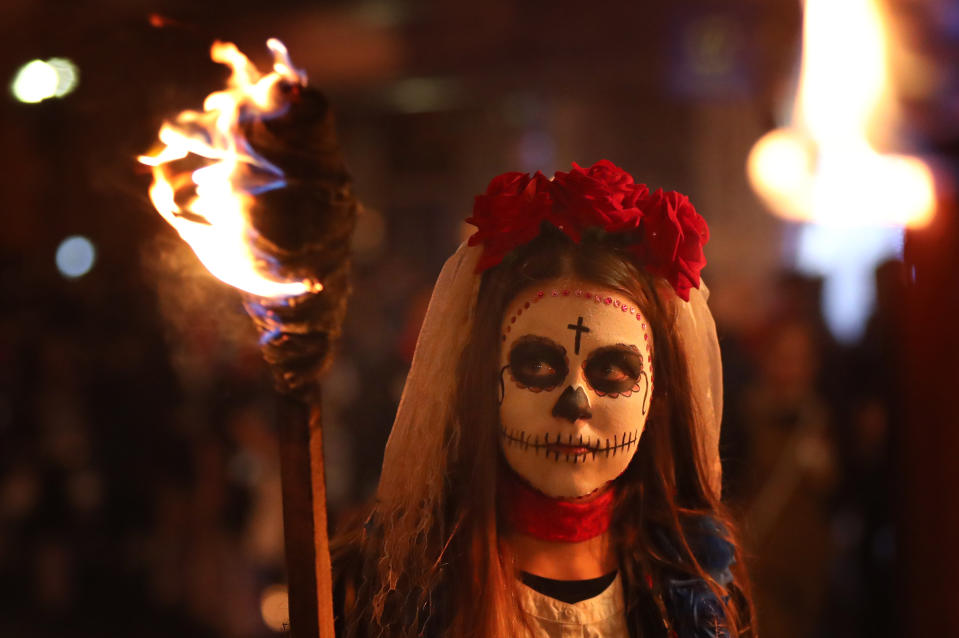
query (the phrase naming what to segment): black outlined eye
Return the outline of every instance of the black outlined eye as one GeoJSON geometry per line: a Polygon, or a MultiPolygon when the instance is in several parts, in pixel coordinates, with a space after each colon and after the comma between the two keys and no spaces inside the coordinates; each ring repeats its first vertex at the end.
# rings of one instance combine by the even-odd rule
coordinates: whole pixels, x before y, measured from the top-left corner
{"type": "Polygon", "coordinates": [[[509,365],[512,376],[518,382],[530,388],[545,389],[554,387],[565,379],[568,373],[568,365],[565,348],[548,339],[543,337],[528,335],[517,340],[512,347],[509,354],[509,365]]]}
{"type": "Polygon", "coordinates": [[[642,357],[635,349],[625,345],[616,345],[596,349],[589,356],[584,364],[584,373],[591,387],[598,392],[606,394],[627,392],[635,386],[643,370],[642,357]]]}
{"type": "Polygon", "coordinates": [[[602,375],[603,379],[609,382],[616,382],[625,380],[629,378],[629,374],[623,370],[620,366],[609,362],[607,362],[598,372],[602,375]]]}

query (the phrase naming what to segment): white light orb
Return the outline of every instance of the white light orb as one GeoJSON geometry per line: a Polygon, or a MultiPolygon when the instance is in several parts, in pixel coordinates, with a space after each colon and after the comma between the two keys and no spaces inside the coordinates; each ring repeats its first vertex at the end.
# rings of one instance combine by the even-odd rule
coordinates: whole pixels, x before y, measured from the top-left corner
{"type": "Polygon", "coordinates": [[[18,71],[11,85],[11,90],[15,98],[22,103],[35,104],[47,99],[65,96],[75,89],[79,80],[79,70],[73,62],[65,58],[52,58],[46,61],[35,59],[22,66],[18,71]]]}
{"type": "Polygon", "coordinates": [[[57,74],[57,84],[55,90],[54,97],[63,97],[73,91],[79,83],[79,70],[75,64],[70,60],[65,58],[50,58],[47,62],[50,66],[54,68],[57,74]]]}
{"type": "Polygon", "coordinates": [[[29,62],[20,68],[15,77],[11,86],[12,93],[17,100],[24,103],[37,103],[55,96],[59,78],[57,70],[51,65],[41,60],[37,59],[29,62]]]}
{"type": "Polygon", "coordinates": [[[96,259],[96,249],[90,240],[81,236],[72,236],[63,240],[57,248],[55,259],[58,270],[65,278],[75,279],[87,274],[92,268],[96,259]]]}

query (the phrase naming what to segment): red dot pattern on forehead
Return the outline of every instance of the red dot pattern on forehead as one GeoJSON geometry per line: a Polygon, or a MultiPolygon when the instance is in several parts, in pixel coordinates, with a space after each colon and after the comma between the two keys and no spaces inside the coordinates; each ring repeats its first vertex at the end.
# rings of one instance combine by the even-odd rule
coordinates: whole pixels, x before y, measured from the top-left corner
{"type": "MultiPolygon", "coordinates": [[[[608,296],[603,296],[579,289],[572,291],[568,289],[552,289],[549,293],[549,297],[565,297],[574,296],[592,300],[598,304],[603,304],[618,308],[623,312],[635,315],[637,321],[641,322],[645,340],[647,353],[652,352],[649,341],[648,326],[638,308],[608,296]]],[[[512,326],[523,312],[548,295],[545,290],[539,290],[528,300],[523,303],[510,317],[507,323],[505,332],[501,336],[501,341],[505,342],[512,326]]]]}

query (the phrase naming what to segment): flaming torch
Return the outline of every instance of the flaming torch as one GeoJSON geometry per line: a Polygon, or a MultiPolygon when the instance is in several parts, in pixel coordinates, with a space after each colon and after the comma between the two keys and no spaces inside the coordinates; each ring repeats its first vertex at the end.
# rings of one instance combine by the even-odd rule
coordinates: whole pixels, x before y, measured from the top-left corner
{"type": "Polygon", "coordinates": [[[349,247],[357,205],[335,136],[331,112],[322,94],[308,87],[305,73],[294,67],[282,42],[272,38],[267,44],[273,55],[273,71],[263,74],[231,43],[214,43],[211,58],[233,69],[226,89],[208,95],[201,111],[184,111],[161,127],[159,150],[138,160],[154,170],[150,197],[158,212],[187,242],[210,273],[244,293],[244,304],[259,331],[261,349],[272,370],[280,397],[280,432],[285,543],[289,583],[291,628],[293,637],[333,636],[330,565],[328,546],[318,378],[329,362],[332,344],[339,335],[349,289],[349,247]]]}

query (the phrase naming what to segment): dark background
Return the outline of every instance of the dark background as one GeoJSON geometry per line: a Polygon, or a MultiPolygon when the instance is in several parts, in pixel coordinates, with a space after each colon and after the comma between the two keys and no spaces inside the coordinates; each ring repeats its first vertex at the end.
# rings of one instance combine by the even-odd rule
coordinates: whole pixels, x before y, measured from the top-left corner
{"type": "Polygon", "coordinates": [[[749,541],[764,636],[950,635],[956,625],[955,544],[954,398],[955,242],[951,188],[957,137],[959,10],[950,1],[884,4],[906,51],[928,62],[937,81],[923,91],[900,94],[909,146],[938,161],[942,193],[934,227],[907,235],[905,255],[877,272],[879,304],[860,341],[835,341],[823,323],[819,280],[789,270],[793,227],[765,211],[745,182],[745,158],[754,141],[773,126],[792,85],[800,41],[801,5],[786,0],[643,2],[298,2],[203,4],[180,2],[14,2],[0,7],[0,77],[6,83],[30,58],[69,57],[81,69],[78,89],[63,99],[20,105],[7,90],[0,99],[3,186],[0,243],[0,584],[0,636],[271,636],[260,604],[284,579],[273,391],[237,294],[210,279],[146,200],[149,174],[134,158],[152,147],[161,122],[221,86],[228,73],[208,59],[212,39],[232,40],[264,69],[267,37],[278,36],[336,107],[342,144],[363,205],[355,242],[355,289],[338,358],[324,385],[329,506],[334,525],[370,497],[431,284],[444,260],[469,230],[461,221],[491,177],[506,170],[553,172],[608,157],[645,183],[688,193],[712,229],[707,270],[726,363],[726,496],[750,529],[758,496],[790,445],[804,440],[813,460],[800,464],[794,489],[776,502],[771,533],[749,541]],[[65,236],[88,236],[98,257],[90,274],[71,280],[58,273],[53,256],[65,236]]]}

